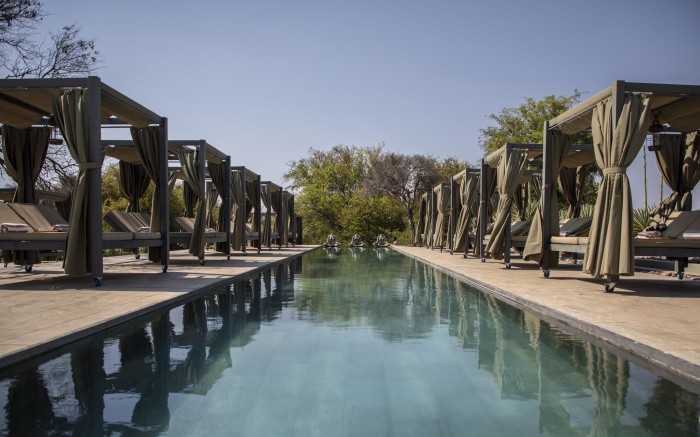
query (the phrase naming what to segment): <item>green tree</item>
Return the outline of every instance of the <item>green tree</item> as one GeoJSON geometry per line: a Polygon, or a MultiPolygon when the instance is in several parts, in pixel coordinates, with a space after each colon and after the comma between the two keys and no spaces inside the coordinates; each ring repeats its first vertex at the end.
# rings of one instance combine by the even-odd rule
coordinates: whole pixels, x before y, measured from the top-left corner
{"type": "Polygon", "coordinates": [[[491,114],[487,117],[497,124],[494,126],[490,126],[480,129],[479,144],[486,154],[490,153],[498,149],[508,142],[515,143],[523,143],[542,144],[544,122],[557,116],[581,101],[581,92],[575,89],[571,96],[557,96],[553,95],[547,96],[540,100],[536,100],[530,97],[525,97],[525,102],[516,107],[504,108],[497,114],[491,114]]]}
{"type": "Polygon", "coordinates": [[[406,227],[404,211],[401,205],[387,196],[373,196],[362,193],[352,197],[349,206],[342,211],[340,216],[341,226],[338,236],[341,241],[349,241],[354,234],[359,234],[366,243],[372,243],[379,234],[394,235],[403,231],[406,227]]]}
{"type": "Polygon", "coordinates": [[[461,161],[455,156],[448,156],[447,158],[440,160],[436,160],[435,166],[440,178],[438,181],[447,182],[455,175],[463,170],[469,166],[467,162],[461,161]]]}

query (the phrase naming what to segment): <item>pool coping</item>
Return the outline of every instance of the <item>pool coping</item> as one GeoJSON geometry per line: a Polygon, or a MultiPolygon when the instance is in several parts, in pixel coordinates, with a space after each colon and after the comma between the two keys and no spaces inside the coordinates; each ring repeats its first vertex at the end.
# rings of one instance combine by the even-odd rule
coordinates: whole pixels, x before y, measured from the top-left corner
{"type": "MultiPolygon", "coordinates": [[[[574,316],[566,312],[521,296],[516,292],[497,287],[452,269],[426,257],[419,256],[400,246],[390,246],[395,251],[424,263],[435,269],[451,276],[479,290],[517,307],[528,311],[548,322],[572,331],[586,340],[593,341],[602,346],[611,347],[615,353],[636,364],[649,369],[674,382],[700,394],[700,364],[686,360],[664,351],[646,344],[639,340],[622,335],[600,326],[574,316]]],[[[470,260],[465,262],[479,262],[475,259],[470,260]]]]}

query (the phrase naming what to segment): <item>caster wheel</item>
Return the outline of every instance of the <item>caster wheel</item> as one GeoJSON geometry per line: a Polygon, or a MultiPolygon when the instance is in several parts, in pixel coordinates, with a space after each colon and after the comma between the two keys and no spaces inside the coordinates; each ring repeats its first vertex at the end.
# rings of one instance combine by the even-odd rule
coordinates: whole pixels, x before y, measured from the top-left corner
{"type": "Polygon", "coordinates": [[[511,263],[506,263],[505,265],[506,269],[511,269],[511,263]]]}
{"type": "Polygon", "coordinates": [[[164,273],[167,273],[168,268],[167,266],[163,266],[162,268],[162,272],[164,273]]]}
{"type": "Polygon", "coordinates": [[[550,275],[550,271],[548,270],[544,270],[543,273],[544,278],[549,278],[550,275]]]}
{"type": "Polygon", "coordinates": [[[227,255],[227,260],[230,260],[231,258],[231,256],[229,255],[227,255]]]}
{"type": "Polygon", "coordinates": [[[94,278],[94,282],[96,287],[100,287],[102,284],[102,278],[94,278]]]}
{"type": "Polygon", "coordinates": [[[136,254],[135,257],[135,259],[139,260],[140,258],[140,254],[136,254]]]}
{"type": "Polygon", "coordinates": [[[247,256],[247,252],[243,252],[243,256],[247,256]]]}
{"type": "Polygon", "coordinates": [[[200,259],[199,262],[199,264],[203,266],[205,265],[205,261],[204,259],[200,259]]]}
{"type": "Polygon", "coordinates": [[[610,293],[614,292],[615,286],[615,284],[613,283],[607,282],[604,284],[604,288],[606,293],[610,293]]]}
{"type": "Polygon", "coordinates": [[[484,259],[483,257],[481,260],[482,263],[485,263],[486,261],[485,257],[484,259]]]}
{"type": "Polygon", "coordinates": [[[679,280],[683,280],[684,278],[684,274],[683,272],[679,272],[677,276],[679,280]]]}
{"type": "Polygon", "coordinates": [[[4,263],[4,267],[7,267],[8,265],[8,263],[4,263]]]}
{"type": "Polygon", "coordinates": [[[29,273],[30,272],[32,271],[33,267],[32,265],[25,265],[24,268],[25,272],[29,273]]]}

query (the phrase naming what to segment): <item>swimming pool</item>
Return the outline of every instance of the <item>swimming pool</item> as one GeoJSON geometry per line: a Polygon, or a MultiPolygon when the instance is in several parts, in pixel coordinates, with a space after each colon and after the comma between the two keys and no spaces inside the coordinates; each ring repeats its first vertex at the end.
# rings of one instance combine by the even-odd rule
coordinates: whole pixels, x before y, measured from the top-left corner
{"type": "Polygon", "coordinates": [[[53,353],[44,358],[6,369],[0,375],[1,435],[259,435],[342,436],[409,435],[698,435],[698,394],[618,356],[607,349],[577,337],[403,255],[383,249],[343,250],[318,250],[222,290],[53,353]]]}

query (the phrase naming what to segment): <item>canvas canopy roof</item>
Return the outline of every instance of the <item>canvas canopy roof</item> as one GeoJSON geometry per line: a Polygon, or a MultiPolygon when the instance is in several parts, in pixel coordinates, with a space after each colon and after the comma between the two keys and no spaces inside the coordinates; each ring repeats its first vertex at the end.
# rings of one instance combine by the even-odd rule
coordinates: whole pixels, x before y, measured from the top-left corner
{"type": "MultiPolygon", "coordinates": [[[[523,144],[509,143],[488,155],[485,159],[486,164],[493,168],[497,167],[506,152],[506,148],[516,149],[523,153],[527,153],[527,159],[529,164],[540,163],[543,159],[543,149],[541,144],[523,144]]],[[[588,144],[572,145],[563,162],[562,167],[575,168],[595,161],[595,157],[592,145],[588,144]]]]}

